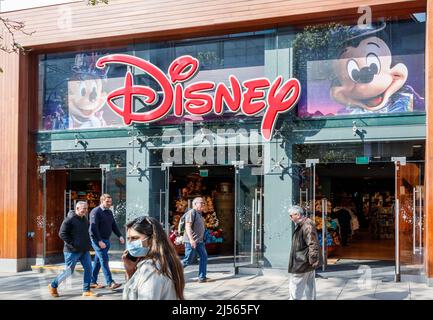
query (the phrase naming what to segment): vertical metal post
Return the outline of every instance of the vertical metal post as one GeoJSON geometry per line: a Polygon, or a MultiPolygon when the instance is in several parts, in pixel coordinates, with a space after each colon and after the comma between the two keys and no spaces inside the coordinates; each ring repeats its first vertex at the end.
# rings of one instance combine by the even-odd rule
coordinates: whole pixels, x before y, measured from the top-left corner
{"type": "Polygon", "coordinates": [[[67,212],[67,191],[65,188],[64,193],[64,217],[68,216],[67,215],[67,213],[69,210],[67,212]]]}
{"type": "Polygon", "coordinates": [[[46,234],[47,232],[47,225],[46,227],[47,219],[47,189],[47,181],[46,172],[45,170],[42,174],[43,184],[43,233],[43,263],[45,266],[46,260],[47,243],[46,245],[47,238],[46,234]]]}
{"type": "Polygon", "coordinates": [[[319,159],[306,159],[306,168],[313,168],[312,171],[312,175],[310,175],[310,179],[309,180],[312,185],[312,186],[309,187],[312,188],[312,197],[311,201],[312,219],[314,223],[315,221],[315,196],[316,198],[315,186],[316,164],[319,163],[319,159]]]}
{"type": "Polygon", "coordinates": [[[316,169],[316,163],[313,162],[312,164],[313,168],[312,185],[312,204],[313,220],[314,224],[315,222],[315,201],[316,197],[315,192],[315,176],[316,172],[315,167],[316,169]]]}
{"type": "Polygon", "coordinates": [[[399,200],[400,199],[396,198],[395,203],[395,279],[396,283],[401,281],[400,268],[399,244],[399,200]]]}
{"type": "Polygon", "coordinates": [[[250,262],[253,266],[254,262],[254,254],[255,240],[256,224],[255,220],[256,214],[255,209],[256,211],[256,203],[257,199],[256,198],[257,194],[256,191],[258,190],[255,190],[255,195],[253,199],[252,200],[252,214],[251,219],[252,223],[251,228],[251,239],[250,258],[250,262]]]}
{"type": "Polygon", "coordinates": [[[235,173],[235,202],[235,207],[234,228],[234,239],[233,243],[234,249],[233,260],[234,274],[238,274],[239,272],[238,268],[236,264],[237,250],[238,234],[237,225],[238,217],[237,215],[239,214],[238,209],[239,202],[238,200],[239,192],[238,187],[239,189],[238,182],[239,176],[239,171],[238,166],[234,165],[235,173]]]}
{"type": "Polygon", "coordinates": [[[309,190],[310,189],[306,188],[306,193],[305,200],[306,206],[310,207],[308,206],[310,206],[309,201],[309,190]]]}
{"type": "Polygon", "coordinates": [[[162,196],[163,192],[161,188],[159,194],[160,195],[159,204],[160,204],[159,211],[159,218],[161,225],[162,223],[162,196]]]}
{"type": "Polygon", "coordinates": [[[423,234],[422,230],[423,220],[423,197],[422,186],[418,186],[419,202],[419,251],[420,255],[423,255],[423,234]]]}
{"type": "Polygon", "coordinates": [[[399,193],[398,186],[399,174],[400,166],[406,165],[406,157],[393,157],[391,158],[395,165],[395,282],[401,282],[400,267],[400,260],[399,237],[399,218],[400,214],[399,203],[399,193]]]}
{"type": "Polygon", "coordinates": [[[169,171],[170,167],[168,166],[166,167],[165,176],[165,224],[164,222],[165,230],[168,237],[170,233],[169,226],[169,171]]]}
{"type": "Polygon", "coordinates": [[[258,263],[261,259],[262,254],[263,232],[263,192],[262,188],[259,188],[258,191],[259,198],[258,199],[258,217],[259,221],[258,226],[258,247],[257,249],[258,263]]]}
{"type": "Polygon", "coordinates": [[[106,193],[105,190],[105,169],[103,168],[101,168],[101,188],[102,194],[106,193]]]}
{"type": "Polygon", "coordinates": [[[327,201],[326,199],[322,199],[322,255],[323,259],[322,270],[325,271],[327,262],[326,251],[327,241],[326,240],[327,235],[326,216],[325,212],[326,212],[327,201]]]}
{"type": "Polygon", "coordinates": [[[412,213],[413,231],[413,254],[417,253],[416,252],[416,216],[417,212],[416,197],[417,189],[415,186],[413,189],[413,200],[412,213]]]}

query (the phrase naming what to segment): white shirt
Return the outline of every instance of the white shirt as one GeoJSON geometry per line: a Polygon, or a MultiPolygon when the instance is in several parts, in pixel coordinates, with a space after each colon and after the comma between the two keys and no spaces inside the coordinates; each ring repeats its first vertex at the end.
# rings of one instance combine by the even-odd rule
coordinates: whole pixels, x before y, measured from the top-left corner
{"type": "Polygon", "coordinates": [[[152,266],[152,260],[143,260],[138,263],[136,272],[133,275],[125,284],[123,292],[123,300],[177,300],[175,288],[173,281],[164,275],[158,273],[154,266],[152,266]]]}

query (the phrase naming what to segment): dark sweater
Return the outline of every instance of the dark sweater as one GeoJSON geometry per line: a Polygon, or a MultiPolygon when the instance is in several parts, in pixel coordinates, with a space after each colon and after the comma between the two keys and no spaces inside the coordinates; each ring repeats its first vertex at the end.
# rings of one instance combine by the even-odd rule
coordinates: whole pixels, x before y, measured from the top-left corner
{"type": "Polygon", "coordinates": [[[91,243],[88,231],[89,224],[86,217],[80,217],[76,215],[74,211],[70,211],[60,227],[59,234],[60,238],[64,241],[64,252],[82,252],[89,251],[91,247],[91,243]]]}
{"type": "Polygon", "coordinates": [[[119,237],[123,236],[122,235],[115,221],[112,211],[108,209],[104,210],[99,206],[95,208],[90,212],[90,225],[89,230],[90,236],[94,242],[98,242],[102,240],[108,240],[113,232],[119,237]]]}

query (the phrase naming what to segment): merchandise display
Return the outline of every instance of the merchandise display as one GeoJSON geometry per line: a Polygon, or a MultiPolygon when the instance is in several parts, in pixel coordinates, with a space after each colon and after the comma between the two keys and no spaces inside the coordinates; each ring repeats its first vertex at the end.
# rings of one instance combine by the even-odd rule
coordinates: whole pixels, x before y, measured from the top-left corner
{"type": "MultiPolygon", "coordinates": [[[[332,204],[328,199],[327,204],[327,210],[328,214],[325,219],[326,219],[326,226],[327,230],[326,235],[326,242],[328,257],[336,248],[336,247],[341,245],[338,223],[336,219],[332,219],[329,214],[331,212],[332,204]]],[[[315,219],[315,223],[318,235],[318,239],[321,246],[323,242],[322,240],[323,234],[322,229],[323,231],[322,207],[322,203],[321,198],[320,200],[316,200],[315,207],[316,214],[315,219]]]]}
{"type": "Polygon", "coordinates": [[[71,199],[75,205],[78,201],[86,201],[88,205],[88,212],[89,212],[100,204],[101,188],[100,182],[92,181],[94,182],[89,182],[85,185],[77,185],[73,186],[74,190],[71,190],[71,199]]]}
{"type": "Polygon", "coordinates": [[[170,239],[175,245],[178,253],[182,253],[184,249],[183,242],[183,236],[178,234],[178,228],[179,222],[183,214],[192,208],[192,202],[194,198],[201,197],[204,199],[203,216],[205,220],[205,228],[204,241],[209,254],[215,253],[218,249],[217,245],[224,242],[223,233],[217,214],[214,203],[215,203],[216,190],[210,191],[206,191],[206,186],[203,182],[203,178],[195,174],[193,174],[187,177],[186,186],[179,189],[177,193],[178,195],[174,202],[174,209],[171,213],[170,230],[170,239]]]}

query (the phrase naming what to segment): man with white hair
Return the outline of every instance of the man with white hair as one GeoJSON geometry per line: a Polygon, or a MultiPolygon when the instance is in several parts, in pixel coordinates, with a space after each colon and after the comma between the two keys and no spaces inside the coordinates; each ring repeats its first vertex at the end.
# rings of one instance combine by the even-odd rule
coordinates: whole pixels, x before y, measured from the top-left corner
{"type": "Polygon", "coordinates": [[[192,263],[196,254],[200,255],[198,280],[200,283],[212,281],[206,277],[207,269],[207,261],[208,259],[204,241],[205,226],[205,222],[202,214],[204,206],[204,200],[200,197],[196,197],[192,203],[193,209],[189,210],[185,215],[185,231],[183,239],[185,246],[185,256],[182,260],[182,265],[185,267],[192,263]]]}
{"type": "Polygon", "coordinates": [[[291,275],[289,287],[291,300],[300,300],[305,292],[307,300],[316,300],[315,275],[315,269],[321,264],[320,245],[318,240],[317,231],[314,222],[307,217],[305,211],[299,206],[292,206],[289,210],[290,219],[295,223],[295,229],[292,238],[292,243],[288,271],[291,275]]]}
{"type": "Polygon", "coordinates": [[[58,291],[57,289],[61,282],[62,282],[74,272],[76,264],[80,261],[84,269],[83,296],[88,297],[93,297],[98,296],[90,290],[92,266],[91,263],[91,259],[89,251],[91,247],[91,242],[88,230],[89,223],[86,217],[88,210],[87,202],[82,201],[77,202],[75,212],[71,210],[63,222],[60,228],[59,235],[64,242],[65,270],[56,277],[48,286],[49,293],[54,297],[59,297],[58,291]]]}

